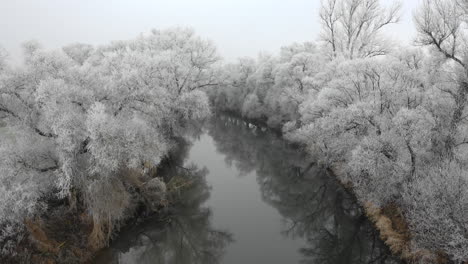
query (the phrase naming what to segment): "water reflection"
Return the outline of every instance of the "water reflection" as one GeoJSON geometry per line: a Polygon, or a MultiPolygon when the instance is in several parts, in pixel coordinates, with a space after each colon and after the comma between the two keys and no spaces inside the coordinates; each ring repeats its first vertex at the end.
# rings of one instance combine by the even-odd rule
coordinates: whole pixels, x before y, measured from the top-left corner
{"type": "Polygon", "coordinates": [[[349,194],[322,170],[307,158],[301,150],[290,146],[273,134],[259,127],[255,127],[235,118],[221,117],[213,120],[209,129],[209,133],[216,143],[217,150],[224,155],[226,163],[236,167],[243,175],[255,171],[263,200],[278,210],[283,218],[283,227],[281,231],[284,236],[292,238],[303,238],[306,242],[306,246],[299,249],[302,255],[302,263],[398,263],[390,255],[387,248],[382,244],[377,235],[349,194]]]}
{"type": "Polygon", "coordinates": [[[176,202],[166,218],[147,221],[124,232],[115,243],[97,259],[95,263],[178,263],[182,264],[239,263],[331,263],[335,264],[362,263],[398,263],[379,240],[377,235],[349,194],[299,149],[291,146],[274,134],[264,129],[250,125],[240,120],[224,116],[215,118],[205,126],[207,135],[196,134],[199,139],[193,148],[182,148],[168,175],[182,175],[194,183],[183,192],[173,194],[176,202]],[[196,163],[186,170],[179,165],[186,164],[189,159],[196,163]],[[201,168],[203,164],[210,168],[211,173],[201,168]],[[227,227],[227,232],[213,227],[227,227]]]}
{"type": "Polygon", "coordinates": [[[187,187],[180,191],[172,191],[170,200],[174,203],[171,207],[171,211],[160,218],[148,219],[143,223],[123,231],[117,240],[113,243],[109,249],[105,250],[96,258],[95,263],[133,263],[144,264],[149,263],[186,264],[190,263],[197,264],[211,264],[220,263],[226,245],[232,241],[232,235],[228,232],[211,228],[211,210],[203,205],[210,196],[210,189],[205,179],[208,172],[206,169],[199,169],[195,165],[185,168],[175,165],[171,174],[190,183],[187,187]]]}

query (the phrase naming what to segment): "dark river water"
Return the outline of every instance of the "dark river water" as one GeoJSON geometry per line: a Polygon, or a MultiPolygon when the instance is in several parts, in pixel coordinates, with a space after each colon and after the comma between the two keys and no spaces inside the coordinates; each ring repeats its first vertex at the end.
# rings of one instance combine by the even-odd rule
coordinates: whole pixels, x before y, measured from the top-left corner
{"type": "Polygon", "coordinates": [[[215,263],[244,264],[343,263],[397,263],[382,244],[377,235],[349,194],[300,150],[289,145],[273,133],[247,124],[237,119],[226,117],[218,117],[205,126],[202,130],[180,154],[176,173],[190,179],[191,184],[171,193],[174,203],[164,217],[152,218],[124,229],[116,240],[96,258],[95,263],[129,263],[206,264],[215,263]]]}

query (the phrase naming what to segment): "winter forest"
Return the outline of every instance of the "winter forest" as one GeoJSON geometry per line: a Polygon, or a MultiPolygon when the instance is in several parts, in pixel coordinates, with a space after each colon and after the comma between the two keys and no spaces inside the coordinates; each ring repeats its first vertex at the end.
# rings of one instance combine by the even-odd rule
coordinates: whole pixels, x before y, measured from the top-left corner
{"type": "MultiPolygon", "coordinates": [[[[413,15],[417,33],[411,46],[400,45],[386,37],[385,28],[400,21],[401,3],[384,4],[381,0],[322,0],[317,17],[322,33],[310,42],[286,45],[275,54],[261,54],[255,58],[243,57],[234,62],[227,62],[220,56],[214,43],[195,33],[196,29],[177,27],[146,32],[133,39],[95,46],[77,42],[55,50],[43,49],[39,41],[28,41],[22,45],[24,60],[21,65],[11,65],[7,51],[0,49],[0,263],[85,263],[118,236],[121,229],[143,215],[161,214],[175,204],[174,193],[181,193],[193,182],[187,170],[203,175],[202,168],[188,168],[174,160],[187,138],[196,137],[206,120],[222,115],[239,118],[253,127],[262,127],[280,134],[283,140],[297,148],[297,152],[285,152],[285,161],[298,153],[339,182],[353,197],[392,254],[405,263],[468,263],[468,45],[468,0],[424,0],[413,15]],[[172,166],[178,167],[180,176],[168,178],[161,172],[172,166]]],[[[210,248],[224,246],[230,238],[217,231],[207,230],[205,235],[194,234],[205,246],[215,233],[220,236],[210,248]]],[[[223,151],[249,164],[242,152],[228,151],[223,151]]],[[[218,259],[202,259],[191,263],[224,263],[218,259]]],[[[223,142],[223,133],[211,135],[223,142]]],[[[318,191],[312,183],[309,194],[318,191]]],[[[236,139],[232,146],[248,139],[236,139]]],[[[368,260],[357,263],[384,263],[368,260]]]]}

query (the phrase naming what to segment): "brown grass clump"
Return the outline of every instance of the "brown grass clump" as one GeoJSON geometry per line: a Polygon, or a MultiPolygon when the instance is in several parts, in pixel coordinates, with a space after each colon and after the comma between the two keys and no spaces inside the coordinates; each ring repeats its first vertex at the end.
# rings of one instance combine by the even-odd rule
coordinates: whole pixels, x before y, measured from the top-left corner
{"type": "Polygon", "coordinates": [[[51,208],[48,213],[40,218],[28,219],[24,222],[29,236],[28,243],[30,245],[25,245],[30,253],[30,258],[27,263],[42,264],[67,263],[83,263],[91,258],[94,251],[86,242],[86,237],[91,233],[92,227],[92,221],[87,214],[68,210],[67,206],[62,205],[55,208],[51,208]]]}
{"type": "Polygon", "coordinates": [[[104,224],[101,221],[94,219],[93,224],[93,228],[91,232],[88,237],[88,242],[90,247],[94,249],[99,249],[105,246],[107,241],[106,229],[104,224]]]}
{"type": "Polygon", "coordinates": [[[411,243],[411,234],[407,223],[400,209],[394,204],[390,204],[382,208],[380,208],[369,202],[364,204],[364,208],[367,216],[374,224],[380,233],[380,237],[389,248],[394,255],[399,256],[408,263],[432,263],[443,264],[448,263],[447,257],[441,252],[430,252],[429,250],[412,248],[411,243]]]}
{"type": "Polygon", "coordinates": [[[409,250],[409,243],[411,240],[411,236],[409,228],[407,223],[399,207],[394,204],[390,204],[386,206],[381,210],[382,215],[390,221],[391,226],[386,228],[387,232],[391,232],[387,234],[388,239],[391,239],[395,241],[391,241],[397,251],[404,252],[405,250],[409,250]]]}
{"type": "Polygon", "coordinates": [[[51,253],[56,254],[60,251],[59,243],[54,240],[49,238],[43,228],[43,225],[41,221],[36,219],[32,220],[33,219],[29,219],[25,221],[25,225],[29,233],[31,240],[36,246],[38,250],[42,253],[51,253]]]}
{"type": "MultiPolygon", "coordinates": [[[[115,194],[98,205],[95,213],[91,214],[92,210],[87,210],[83,196],[78,194],[73,191],[68,199],[56,200],[49,208],[46,213],[34,219],[29,219],[25,221],[27,237],[18,248],[19,252],[24,252],[24,256],[21,261],[16,258],[7,262],[0,260],[3,263],[23,263],[44,264],[67,263],[73,264],[88,263],[96,252],[108,245],[113,234],[135,213],[148,211],[153,213],[168,205],[166,195],[167,191],[165,180],[156,177],[157,168],[146,162],[144,169],[125,169],[119,172],[122,181],[110,185],[109,194],[115,194]],[[104,210],[99,211],[103,205],[113,210],[108,211],[104,210]]],[[[169,187],[171,192],[178,192],[192,182],[174,177],[169,187]]]]}
{"type": "Polygon", "coordinates": [[[410,250],[409,244],[410,240],[408,234],[405,232],[407,229],[403,224],[399,223],[397,227],[391,218],[383,213],[383,210],[370,203],[366,203],[364,206],[367,215],[370,220],[374,223],[376,227],[380,232],[380,237],[389,247],[391,251],[394,255],[406,255],[410,250]]]}
{"type": "Polygon", "coordinates": [[[132,186],[139,188],[141,188],[143,185],[145,181],[146,180],[142,178],[143,176],[143,174],[141,170],[135,169],[126,169],[122,171],[122,173],[124,177],[126,182],[132,186]]]}
{"type": "MultiPolygon", "coordinates": [[[[428,250],[413,247],[411,233],[409,226],[400,208],[395,204],[389,204],[381,208],[370,202],[365,202],[362,206],[369,220],[372,222],[379,232],[381,240],[389,247],[393,255],[398,256],[407,263],[429,263],[444,264],[449,263],[447,255],[443,252],[432,252],[428,250]]],[[[345,175],[344,167],[337,163],[335,163],[327,168],[327,170],[350,194],[354,195],[352,183],[343,181],[343,177],[339,175],[345,175]]]]}

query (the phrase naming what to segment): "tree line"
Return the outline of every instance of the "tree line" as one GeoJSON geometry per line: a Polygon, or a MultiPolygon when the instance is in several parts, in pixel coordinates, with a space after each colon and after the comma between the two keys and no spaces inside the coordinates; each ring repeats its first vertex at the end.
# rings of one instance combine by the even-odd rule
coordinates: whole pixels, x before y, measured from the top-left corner
{"type": "Polygon", "coordinates": [[[92,225],[89,241],[93,248],[99,248],[107,243],[119,225],[134,214],[139,203],[159,197],[148,204],[163,203],[165,184],[158,178],[153,178],[152,170],[159,165],[177,143],[177,138],[183,136],[186,128],[192,122],[206,118],[210,113],[208,97],[199,88],[214,85],[216,73],[214,65],[220,60],[215,47],[210,41],[202,39],[190,29],[175,28],[167,30],[156,30],[132,40],[114,42],[97,48],[86,44],[72,44],[59,50],[45,51],[35,40],[23,44],[24,64],[19,67],[13,67],[2,61],[0,71],[0,112],[3,124],[0,141],[0,243],[2,256],[19,257],[18,247],[26,236],[25,220],[49,214],[54,201],[65,201],[69,210],[83,212],[91,219],[92,225]]]}
{"type": "Polygon", "coordinates": [[[417,35],[412,46],[401,46],[387,38],[384,31],[387,26],[398,22],[401,7],[399,3],[383,6],[380,0],[323,0],[319,14],[322,30],[318,42],[297,43],[283,47],[277,55],[262,54],[255,58],[242,58],[236,63],[224,65],[225,84],[208,92],[214,106],[219,110],[236,113],[246,118],[258,120],[282,131],[285,137],[304,146],[312,154],[320,159],[322,164],[339,172],[340,181],[353,188],[361,204],[370,203],[382,208],[391,204],[400,207],[412,233],[411,245],[414,251],[425,249],[446,254],[452,260],[460,262],[468,259],[468,123],[467,96],[468,92],[467,39],[468,1],[425,0],[414,14],[417,35]]]}
{"type": "Polygon", "coordinates": [[[378,0],[323,0],[319,14],[321,33],[317,42],[296,43],[282,48],[278,55],[262,54],[255,58],[241,58],[235,63],[222,63],[213,43],[198,36],[190,29],[179,28],[152,31],[132,40],[115,42],[97,47],[85,44],[72,44],[57,50],[44,50],[35,40],[23,44],[24,64],[18,67],[8,65],[6,52],[0,49],[0,112],[2,124],[0,143],[0,242],[2,255],[13,255],[26,234],[25,219],[32,219],[47,213],[53,200],[65,200],[70,210],[84,210],[92,220],[91,241],[99,245],[105,244],[120,224],[133,215],[139,201],[147,201],[153,192],[164,193],[164,184],[150,173],[168,154],[191,123],[210,116],[210,105],[219,111],[234,112],[246,118],[258,120],[283,131],[284,137],[303,146],[325,166],[337,169],[341,182],[353,187],[360,202],[383,207],[391,203],[401,208],[411,231],[413,249],[428,249],[434,252],[443,252],[452,260],[460,262],[468,259],[468,113],[467,106],[468,82],[467,39],[468,2],[461,0],[425,0],[414,15],[417,34],[413,47],[401,46],[385,37],[385,28],[399,21],[401,4],[384,5],[378,0]]]}

